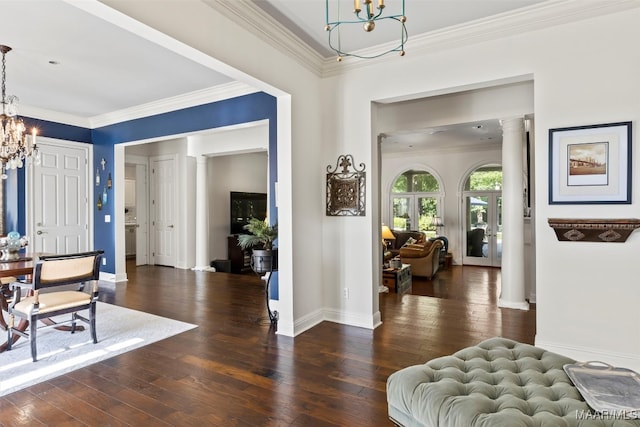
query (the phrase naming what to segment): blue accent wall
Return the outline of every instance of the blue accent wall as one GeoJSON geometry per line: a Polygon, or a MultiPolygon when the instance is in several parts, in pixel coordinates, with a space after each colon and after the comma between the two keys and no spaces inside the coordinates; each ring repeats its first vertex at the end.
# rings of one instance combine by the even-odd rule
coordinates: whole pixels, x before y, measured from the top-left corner
{"type": "MultiPolygon", "coordinates": [[[[102,271],[115,273],[115,233],[114,222],[105,223],[104,216],[109,215],[114,218],[113,192],[108,190],[109,201],[98,211],[96,203],[109,171],[113,174],[114,146],[122,143],[200,131],[262,120],[269,119],[269,146],[270,194],[275,195],[275,183],[278,179],[277,170],[277,100],[273,96],[260,92],[225,100],[119,123],[94,129],[90,129],[31,118],[23,118],[28,129],[34,126],[38,128],[38,135],[65,140],[94,144],[94,166],[100,168],[101,176],[101,184],[95,195],[94,206],[94,248],[104,250],[107,264],[102,267],[102,271]],[[103,158],[107,162],[106,170],[102,172],[100,162],[103,158]]],[[[26,232],[25,217],[25,180],[24,169],[9,171],[9,178],[5,181],[6,191],[6,207],[7,231],[16,230],[22,234],[26,232]]],[[[277,271],[271,281],[271,297],[278,300],[278,281],[277,271]]],[[[278,215],[275,203],[275,197],[271,197],[269,209],[271,221],[276,223],[278,215]]]]}
{"type": "MultiPolygon", "coordinates": [[[[269,119],[269,146],[270,194],[275,195],[275,184],[277,178],[277,100],[273,96],[260,92],[230,99],[123,122],[91,130],[94,147],[94,164],[98,165],[102,157],[107,161],[107,165],[113,164],[114,154],[114,145],[122,143],[200,131],[262,120],[269,119]]],[[[112,203],[107,203],[100,211],[95,209],[94,234],[95,247],[105,250],[107,262],[104,271],[115,272],[115,234],[114,223],[105,223],[103,215],[114,215],[112,203]]],[[[275,197],[271,197],[269,209],[271,222],[276,222],[278,217],[275,202],[275,197]]],[[[271,296],[274,300],[278,298],[277,272],[272,279],[271,296]]]]}
{"type": "MultiPolygon", "coordinates": [[[[8,177],[5,183],[5,209],[6,231],[16,230],[23,236],[26,232],[26,222],[25,224],[26,212],[25,201],[26,197],[25,174],[24,168],[7,172],[8,177]]],[[[36,127],[38,130],[38,135],[57,139],[87,143],[91,143],[91,129],[27,117],[23,117],[27,130],[36,127]]]]}

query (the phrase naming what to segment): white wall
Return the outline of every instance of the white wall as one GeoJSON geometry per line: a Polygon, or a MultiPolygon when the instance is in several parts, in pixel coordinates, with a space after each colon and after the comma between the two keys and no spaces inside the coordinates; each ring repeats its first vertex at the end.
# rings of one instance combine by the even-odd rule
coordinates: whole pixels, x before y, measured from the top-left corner
{"type": "Polygon", "coordinates": [[[438,233],[449,237],[449,250],[454,256],[454,262],[462,265],[462,258],[463,242],[460,233],[461,215],[461,206],[462,200],[460,191],[461,180],[465,178],[469,172],[482,165],[493,164],[501,164],[501,143],[493,149],[436,152],[438,151],[415,152],[410,154],[391,154],[382,156],[381,184],[382,186],[381,205],[382,223],[391,224],[389,205],[390,201],[389,196],[392,184],[399,175],[409,169],[426,170],[440,178],[444,189],[444,204],[442,211],[445,227],[438,233]]]}
{"type": "MultiPolygon", "coordinates": [[[[521,76],[533,76],[536,126],[536,212],[538,319],[536,343],[585,359],[595,357],[640,369],[640,315],[635,306],[640,294],[636,279],[640,274],[640,263],[634,261],[640,248],[640,238],[634,233],[626,244],[560,243],[546,223],[547,217],[583,217],[624,218],[637,216],[640,186],[633,186],[633,205],[547,206],[547,136],[548,128],[628,120],[637,121],[640,114],[639,56],[635,52],[640,33],[640,11],[636,9],[536,31],[521,31],[518,35],[489,40],[492,36],[469,38],[463,43],[411,50],[411,40],[405,58],[391,57],[344,69],[345,73],[321,79],[309,70],[231,20],[199,2],[139,2],[106,2],[112,6],[273,87],[280,104],[292,101],[279,111],[278,159],[281,191],[280,199],[281,290],[279,330],[293,335],[325,317],[373,328],[379,321],[377,286],[379,274],[379,211],[380,178],[376,136],[378,113],[372,109],[372,102],[462,89],[521,76]],[[367,166],[367,216],[347,218],[324,217],[325,167],[347,152],[367,166]],[[351,289],[349,300],[341,298],[345,286],[351,289]],[[234,43],[211,43],[223,38],[234,43]]],[[[638,171],[639,163],[636,155],[632,167],[638,171]]]]}
{"type": "MultiPolygon", "coordinates": [[[[368,164],[376,163],[375,142],[370,129],[378,130],[369,113],[371,102],[413,94],[440,93],[444,90],[474,86],[483,81],[494,82],[519,76],[534,76],[534,94],[536,169],[536,226],[537,328],[536,343],[580,359],[598,359],[638,369],[640,365],[640,313],[635,306],[640,294],[635,278],[639,276],[640,264],[632,260],[640,247],[640,237],[636,233],[624,244],[558,242],[546,222],[549,217],[572,218],[598,217],[607,218],[637,217],[639,186],[634,186],[633,205],[551,206],[547,205],[548,128],[636,120],[640,115],[640,82],[634,75],[640,67],[640,56],[630,54],[640,33],[640,11],[634,10],[459,48],[412,55],[410,49],[404,58],[375,65],[375,71],[360,69],[332,79],[341,89],[334,118],[335,134],[358,159],[368,164]],[[380,76],[390,76],[384,84],[379,84],[380,76]]],[[[362,283],[362,289],[369,284],[361,272],[369,267],[373,275],[378,268],[378,260],[357,249],[368,235],[375,235],[379,222],[374,214],[365,220],[354,222],[344,234],[336,234],[334,244],[350,254],[344,274],[334,276],[338,283],[362,283]]],[[[638,170],[638,156],[633,160],[633,169],[638,170]]],[[[372,175],[370,183],[375,187],[376,177],[372,175]]],[[[340,261],[336,256],[327,263],[340,261]]]]}

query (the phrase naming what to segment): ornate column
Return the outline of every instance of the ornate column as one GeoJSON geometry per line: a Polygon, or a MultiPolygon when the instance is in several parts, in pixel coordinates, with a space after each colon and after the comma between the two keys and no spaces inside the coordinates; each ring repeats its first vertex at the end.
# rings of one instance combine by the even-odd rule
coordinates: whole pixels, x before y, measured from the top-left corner
{"type": "Polygon", "coordinates": [[[503,133],[502,154],[503,188],[502,193],[503,198],[502,211],[503,230],[502,251],[501,292],[498,303],[500,307],[528,310],[529,305],[525,298],[524,238],[523,159],[525,138],[524,129],[524,122],[522,118],[511,118],[502,120],[503,133]]]}
{"type": "Polygon", "coordinates": [[[216,270],[210,267],[209,246],[209,221],[207,175],[207,157],[200,155],[196,157],[196,217],[195,232],[196,264],[193,270],[212,271],[216,270]]]}

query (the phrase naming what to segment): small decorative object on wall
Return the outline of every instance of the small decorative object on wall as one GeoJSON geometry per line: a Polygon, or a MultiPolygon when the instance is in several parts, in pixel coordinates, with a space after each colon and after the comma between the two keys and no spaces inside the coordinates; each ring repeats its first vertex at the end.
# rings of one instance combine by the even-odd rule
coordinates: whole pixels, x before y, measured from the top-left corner
{"type": "Polygon", "coordinates": [[[98,196],[97,203],[96,205],[98,210],[101,210],[102,208],[102,194],[99,194],[98,196]]]}
{"type": "Polygon", "coordinates": [[[97,167],[96,171],[95,182],[96,184],[94,185],[99,186],[100,184],[100,179],[99,170],[97,167]]]}
{"type": "Polygon", "coordinates": [[[103,157],[100,162],[103,172],[105,169],[106,161],[103,157]]]}
{"type": "Polygon", "coordinates": [[[102,205],[106,205],[108,200],[107,189],[106,185],[103,189],[102,196],[102,205]]]}
{"type": "Polygon", "coordinates": [[[570,219],[548,218],[548,225],[553,228],[559,241],[608,242],[625,242],[629,236],[635,229],[640,228],[640,219],[630,218],[632,219],[570,219]]]}
{"type": "Polygon", "coordinates": [[[358,167],[353,166],[354,162],[353,156],[348,154],[339,156],[335,167],[327,166],[326,185],[327,191],[326,198],[326,216],[365,216],[365,188],[366,176],[364,163],[360,163],[358,167]],[[338,171],[339,167],[343,169],[338,171]]]}
{"type": "Polygon", "coordinates": [[[107,183],[107,188],[110,189],[112,188],[112,182],[111,173],[108,174],[107,183]]]}
{"type": "Polygon", "coordinates": [[[631,121],[607,124],[549,129],[549,204],[631,204],[632,168],[632,136],[631,121]]]}

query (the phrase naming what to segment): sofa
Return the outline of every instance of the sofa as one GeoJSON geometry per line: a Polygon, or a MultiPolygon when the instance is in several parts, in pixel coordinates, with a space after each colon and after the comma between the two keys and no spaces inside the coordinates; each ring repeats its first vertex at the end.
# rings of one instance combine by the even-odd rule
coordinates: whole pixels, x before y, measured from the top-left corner
{"type": "Polygon", "coordinates": [[[399,249],[399,253],[402,263],[411,265],[412,276],[424,277],[432,279],[438,271],[440,264],[440,256],[443,245],[442,240],[426,240],[418,243],[410,244],[404,246],[399,249]]]}
{"type": "Polygon", "coordinates": [[[392,258],[400,255],[400,250],[407,242],[412,243],[420,243],[426,241],[426,236],[423,232],[419,231],[403,231],[391,230],[394,236],[395,236],[395,240],[390,240],[389,246],[387,248],[387,252],[389,252],[389,257],[392,258]],[[409,239],[414,239],[410,242],[409,239]]]}

